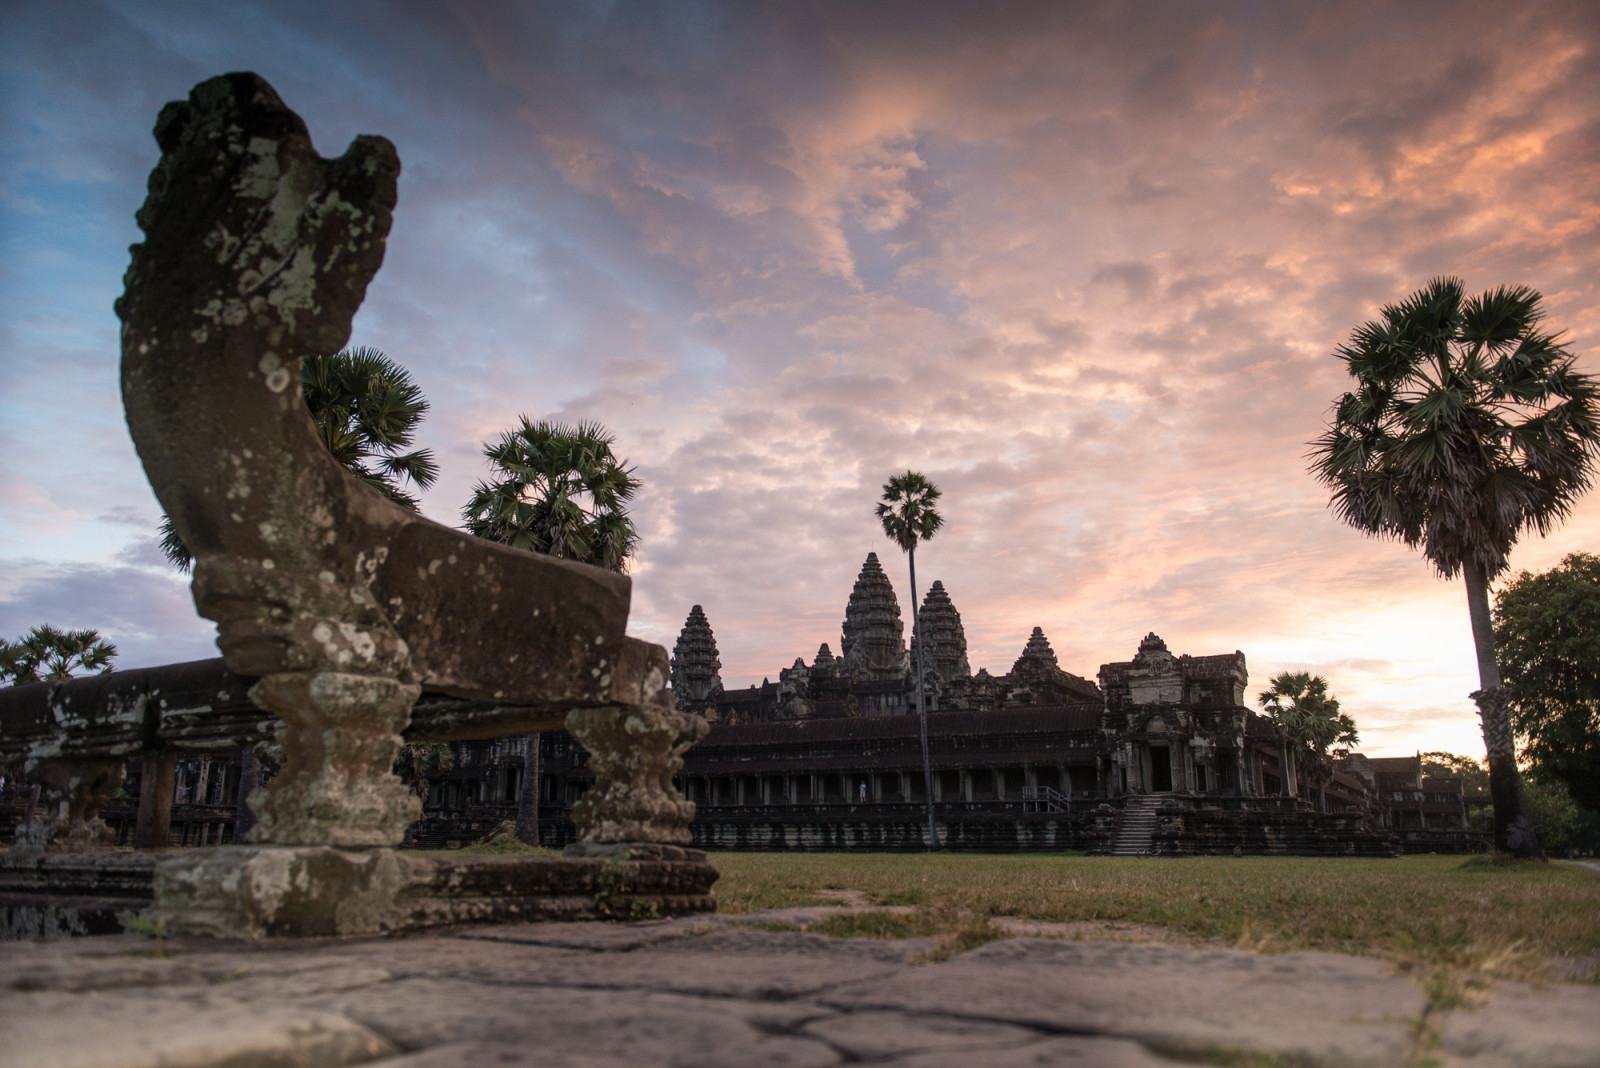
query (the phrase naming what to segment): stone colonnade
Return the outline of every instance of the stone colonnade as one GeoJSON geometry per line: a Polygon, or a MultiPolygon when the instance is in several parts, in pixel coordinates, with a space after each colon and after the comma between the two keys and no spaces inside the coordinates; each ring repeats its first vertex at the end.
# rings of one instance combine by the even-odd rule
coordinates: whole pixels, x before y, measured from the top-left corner
{"type": "MultiPolygon", "coordinates": [[[[824,772],[788,772],[684,776],[678,783],[692,802],[706,806],[736,805],[841,804],[922,802],[925,798],[922,771],[907,769],[862,769],[824,772]]],[[[1026,764],[960,767],[934,770],[934,802],[939,803],[967,803],[996,800],[1022,800],[1024,790],[1049,789],[1069,797],[1097,791],[1095,769],[1087,765],[1026,764]]]]}

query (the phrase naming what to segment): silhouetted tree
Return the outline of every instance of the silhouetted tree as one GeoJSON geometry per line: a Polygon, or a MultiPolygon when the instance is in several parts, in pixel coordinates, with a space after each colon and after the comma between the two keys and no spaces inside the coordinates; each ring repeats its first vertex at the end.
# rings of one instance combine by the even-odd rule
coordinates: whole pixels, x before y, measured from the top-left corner
{"type": "Polygon", "coordinates": [[[47,624],[34,627],[14,642],[0,641],[0,682],[13,685],[69,679],[80,673],[108,673],[117,651],[115,645],[104,639],[93,629],[61,629],[47,624]]]}
{"type": "Polygon", "coordinates": [[[1477,701],[1485,738],[1494,806],[1496,847],[1517,857],[1541,856],[1517,766],[1509,702],[1497,665],[1488,601],[1488,583],[1505,569],[1512,545],[1527,528],[1543,534],[1564,518],[1592,480],[1600,434],[1600,398],[1593,378],[1574,370],[1574,357],[1559,343],[1559,336],[1541,330],[1541,295],[1525,286],[1503,287],[1467,299],[1460,279],[1439,277],[1401,303],[1383,308],[1381,319],[1366,323],[1337,351],[1357,385],[1337,402],[1330,427],[1312,446],[1313,473],[1332,490],[1332,509],[1346,522],[1374,536],[1394,537],[1421,551],[1443,577],[1464,576],[1480,676],[1477,701]]]}
{"type": "MultiPolygon", "coordinates": [[[[636,547],[636,531],[625,507],[641,484],[613,450],[615,438],[597,423],[564,424],[550,421],[534,422],[524,415],[519,426],[483,448],[496,477],[479,483],[463,512],[467,531],[474,535],[516,547],[623,572],[636,547]]],[[[526,736],[523,776],[518,798],[517,835],[524,844],[539,845],[540,734],[526,736]]]]}
{"type": "MultiPolygon", "coordinates": [[[[918,597],[915,578],[915,548],[918,541],[929,541],[944,521],[934,507],[942,492],[920,473],[909,470],[891,478],[883,485],[882,498],[876,510],[885,534],[907,553],[910,571],[913,635],[920,635],[918,623],[918,597]]],[[[934,785],[932,778],[924,695],[923,641],[915,641],[916,667],[915,690],[924,773],[930,849],[940,848],[933,806],[934,785]]]]}

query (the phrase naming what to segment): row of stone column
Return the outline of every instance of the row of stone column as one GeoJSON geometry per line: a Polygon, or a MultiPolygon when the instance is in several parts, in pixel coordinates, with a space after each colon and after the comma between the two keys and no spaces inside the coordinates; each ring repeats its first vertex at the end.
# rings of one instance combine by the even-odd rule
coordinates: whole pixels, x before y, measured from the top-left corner
{"type": "MultiPolygon", "coordinates": [[[[681,786],[692,800],[701,805],[765,805],[841,803],[919,802],[925,799],[920,789],[922,774],[914,770],[824,773],[790,773],[724,776],[690,776],[681,786]]],[[[934,802],[971,802],[981,800],[1020,798],[1022,790],[1048,787],[1071,797],[1074,782],[1071,767],[1064,765],[1025,765],[1021,767],[958,768],[934,771],[934,802]]],[[[1094,779],[1091,769],[1079,768],[1078,776],[1094,779]]],[[[1077,789],[1087,789],[1089,782],[1078,782],[1077,789]]]]}
{"type": "MultiPolygon", "coordinates": [[[[137,849],[167,848],[170,838],[173,806],[177,798],[179,751],[167,750],[144,753],[140,778],[140,795],[132,845],[137,849]]],[[[245,800],[257,784],[257,771],[253,751],[246,747],[243,752],[236,796],[237,811],[233,840],[241,842],[253,819],[245,800]]],[[[210,758],[203,758],[195,784],[203,793],[208,787],[210,758]]],[[[190,801],[206,803],[203,796],[190,801]]]]}

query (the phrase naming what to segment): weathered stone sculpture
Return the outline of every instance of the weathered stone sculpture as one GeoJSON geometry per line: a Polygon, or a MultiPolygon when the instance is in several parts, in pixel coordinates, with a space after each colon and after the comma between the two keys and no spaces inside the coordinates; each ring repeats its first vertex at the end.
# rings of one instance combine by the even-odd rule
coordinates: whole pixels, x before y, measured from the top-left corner
{"type": "Polygon", "coordinates": [[[724,691],[719,672],[721,665],[713,632],[701,605],[695,604],[691,609],[674,648],[671,664],[673,697],[678,709],[700,711],[714,700],[715,696],[724,691]]]}
{"type": "MultiPolygon", "coordinates": [[[[157,496],[195,557],[194,596],[200,613],[218,622],[219,645],[232,672],[260,677],[250,696],[281,719],[286,767],[250,804],[258,817],[251,841],[275,846],[365,848],[395,845],[420,804],[389,770],[420,689],[520,706],[522,731],[567,727],[595,754],[595,798],[575,814],[586,848],[686,842],[693,810],[670,786],[684,749],[707,730],[704,722],[671,709],[665,651],[624,636],[631,583],[620,574],[477,540],[406,511],[356,481],[318,443],[299,390],[301,358],[342,348],[368,283],[382,261],[400,165],[390,142],[362,136],[337,160],[319,158],[301,121],[259,76],[233,73],[206,82],[162,111],[155,130],[162,152],[137,219],[147,239],[134,247],[121,300],[124,399],[131,433],[157,496]]],[[[280,854],[260,863],[263,877],[367,863],[312,857],[299,868],[280,854]]],[[[187,873],[197,895],[236,876],[220,870],[187,873]]]]}
{"type": "Polygon", "coordinates": [[[842,674],[860,681],[897,681],[904,678],[909,668],[900,611],[893,589],[874,552],[869,552],[850,596],[842,629],[841,657],[843,661],[842,674]]]}
{"type": "Polygon", "coordinates": [[[115,844],[113,834],[98,814],[105,802],[125,778],[125,761],[118,759],[66,758],[55,757],[28,761],[24,765],[26,776],[40,787],[40,798],[31,816],[17,825],[12,853],[19,856],[43,853],[78,853],[110,848],[115,844]]]}

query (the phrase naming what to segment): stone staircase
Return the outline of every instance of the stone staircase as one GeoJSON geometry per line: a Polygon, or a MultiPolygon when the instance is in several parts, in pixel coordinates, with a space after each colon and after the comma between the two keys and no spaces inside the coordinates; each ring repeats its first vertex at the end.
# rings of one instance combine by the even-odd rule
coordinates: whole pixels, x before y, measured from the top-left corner
{"type": "Polygon", "coordinates": [[[1135,795],[1127,798],[1119,820],[1110,855],[1119,857],[1148,856],[1152,850],[1152,841],[1162,797],[1145,795],[1135,795]]]}

